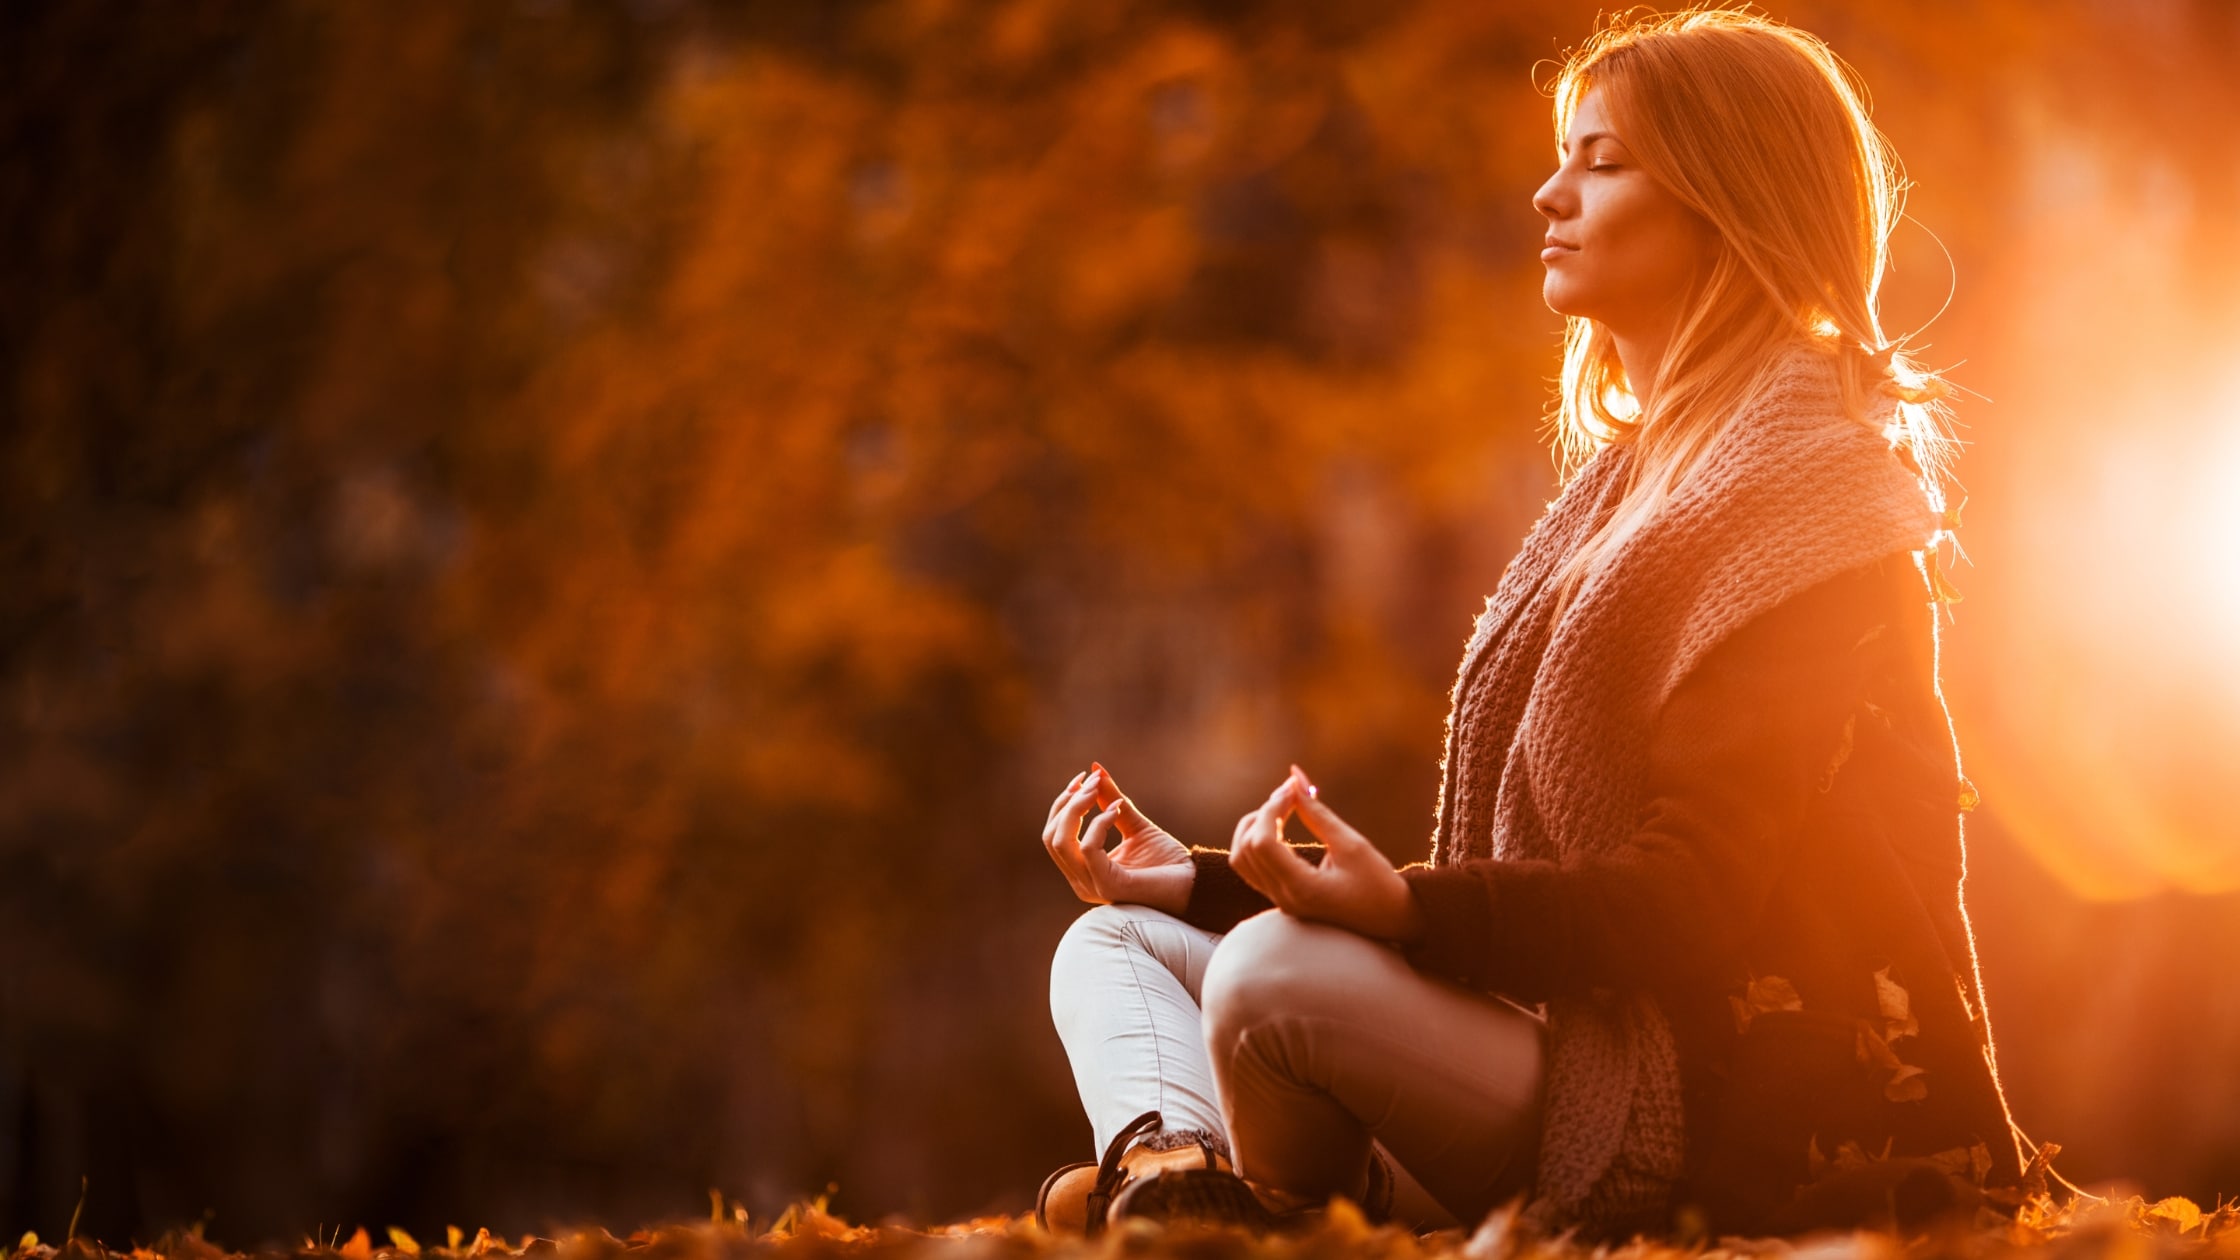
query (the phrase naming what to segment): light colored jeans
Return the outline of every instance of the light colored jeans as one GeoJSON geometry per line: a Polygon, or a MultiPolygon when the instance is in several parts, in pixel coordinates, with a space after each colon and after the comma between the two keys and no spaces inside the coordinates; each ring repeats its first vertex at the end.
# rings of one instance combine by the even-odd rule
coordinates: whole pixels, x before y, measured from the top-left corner
{"type": "Polygon", "coordinates": [[[1536,1014],[1496,996],[1476,993],[1417,972],[1394,949],[1349,932],[1269,910],[1218,936],[1145,906],[1093,906],[1068,929],[1055,953],[1051,977],[1051,1011],[1093,1129],[1096,1157],[1128,1120],[1147,1110],[1160,1110],[1166,1129],[1204,1128],[1227,1136],[1238,1174],[1268,1187],[1317,1199],[1340,1192],[1358,1200],[1366,1189],[1370,1145],[1380,1145],[1395,1168],[1394,1217],[1421,1229],[1470,1225],[1531,1185],[1540,1126],[1545,1026],[1536,1014]]]}

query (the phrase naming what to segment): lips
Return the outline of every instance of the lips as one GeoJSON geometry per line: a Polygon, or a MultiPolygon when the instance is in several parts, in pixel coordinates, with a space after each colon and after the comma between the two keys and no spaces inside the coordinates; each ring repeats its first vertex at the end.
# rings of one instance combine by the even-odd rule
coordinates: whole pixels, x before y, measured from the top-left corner
{"type": "Polygon", "coordinates": [[[1545,247],[1540,255],[1543,261],[1551,261],[1567,254],[1577,252],[1578,246],[1551,235],[1544,238],[1545,247]]]}

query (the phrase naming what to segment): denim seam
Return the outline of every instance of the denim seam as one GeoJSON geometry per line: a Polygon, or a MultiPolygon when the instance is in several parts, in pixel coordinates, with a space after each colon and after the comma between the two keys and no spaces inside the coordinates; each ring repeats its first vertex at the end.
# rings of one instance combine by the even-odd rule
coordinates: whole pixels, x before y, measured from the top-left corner
{"type": "Polygon", "coordinates": [[[1150,1032],[1150,1041],[1155,1067],[1155,1107],[1160,1113],[1162,1127],[1164,1126],[1165,1092],[1167,1077],[1156,1017],[1151,1008],[1131,941],[1146,952],[1152,952],[1148,942],[1142,939],[1136,923],[1131,919],[1121,933],[1126,938],[1119,946],[1128,964],[1133,988],[1143,1008],[1145,1026],[1150,1032]]]}

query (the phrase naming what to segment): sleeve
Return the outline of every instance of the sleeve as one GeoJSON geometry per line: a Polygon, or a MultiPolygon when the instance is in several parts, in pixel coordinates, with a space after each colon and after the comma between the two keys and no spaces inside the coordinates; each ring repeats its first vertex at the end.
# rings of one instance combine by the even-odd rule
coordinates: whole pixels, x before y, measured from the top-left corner
{"type": "Polygon", "coordinates": [[[1566,862],[1475,860],[1438,868],[1415,866],[1402,871],[1422,911],[1426,932],[1402,951],[1420,971],[1529,1003],[1595,988],[1686,984],[1724,975],[1739,964],[1742,946],[1786,864],[1813,793],[1822,789],[1850,749],[1851,723],[1879,658],[1901,636],[1877,630],[1895,614],[1886,560],[1840,575],[1783,602],[1716,646],[1669,697],[1652,736],[1637,830],[1628,844],[1566,862]]]}
{"type": "MultiPolygon", "coordinates": [[[[1208,931],[1224,934],[1244,919],[1272,907],[1272,902],[1244,881],[1229,864],[1228,851],[1193,846],[1191,850],[1196,869],[1188,902],[1178,918],[1208,931]]],[[[1294,844],[1293,848],[1310,863],[1319,865],[1325,853],[1324,846],[1317,844],[1294,844]]]]}

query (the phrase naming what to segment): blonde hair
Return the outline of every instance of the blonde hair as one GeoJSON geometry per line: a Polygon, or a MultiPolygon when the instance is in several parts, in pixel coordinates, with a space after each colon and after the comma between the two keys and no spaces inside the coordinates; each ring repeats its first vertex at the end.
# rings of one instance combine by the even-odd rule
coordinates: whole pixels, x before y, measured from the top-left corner
{"type": "Polygon", "coordinates": [[[1710,450],[1781,348],[1800,341],[1834,358],[1846,410],[1863,425],[1873,391],[1898,397],[1898,419],[1882,430],[1922,480],[1935,508],[1945,510],[1943,479],[1959,443],[1945,430],[1947,385],[1884,337],[1877,311],[1891,232],[1902,213],[1905,183],[1897,156],[1870,119],[1863,82],[1824,42],[1806,32],[1741,8],[1696,6],[1674,13],[1613,16],[1564,62],[1551,88],[1559,153],[1585,93],[1599,87],[1603,109],[1645,172],[1718,232],[1715,256],[1692,279],[1645,410],[1631,391],[1610,330],[1588,318],[1567,319],[1562,377],[1551,420],[1566,482],[1604,445],[1637,442],[1632,478],[1613,517],[1558,570],[1554,616],[1560,617],[1581,582],[1663,505],[1710,450]]]}

